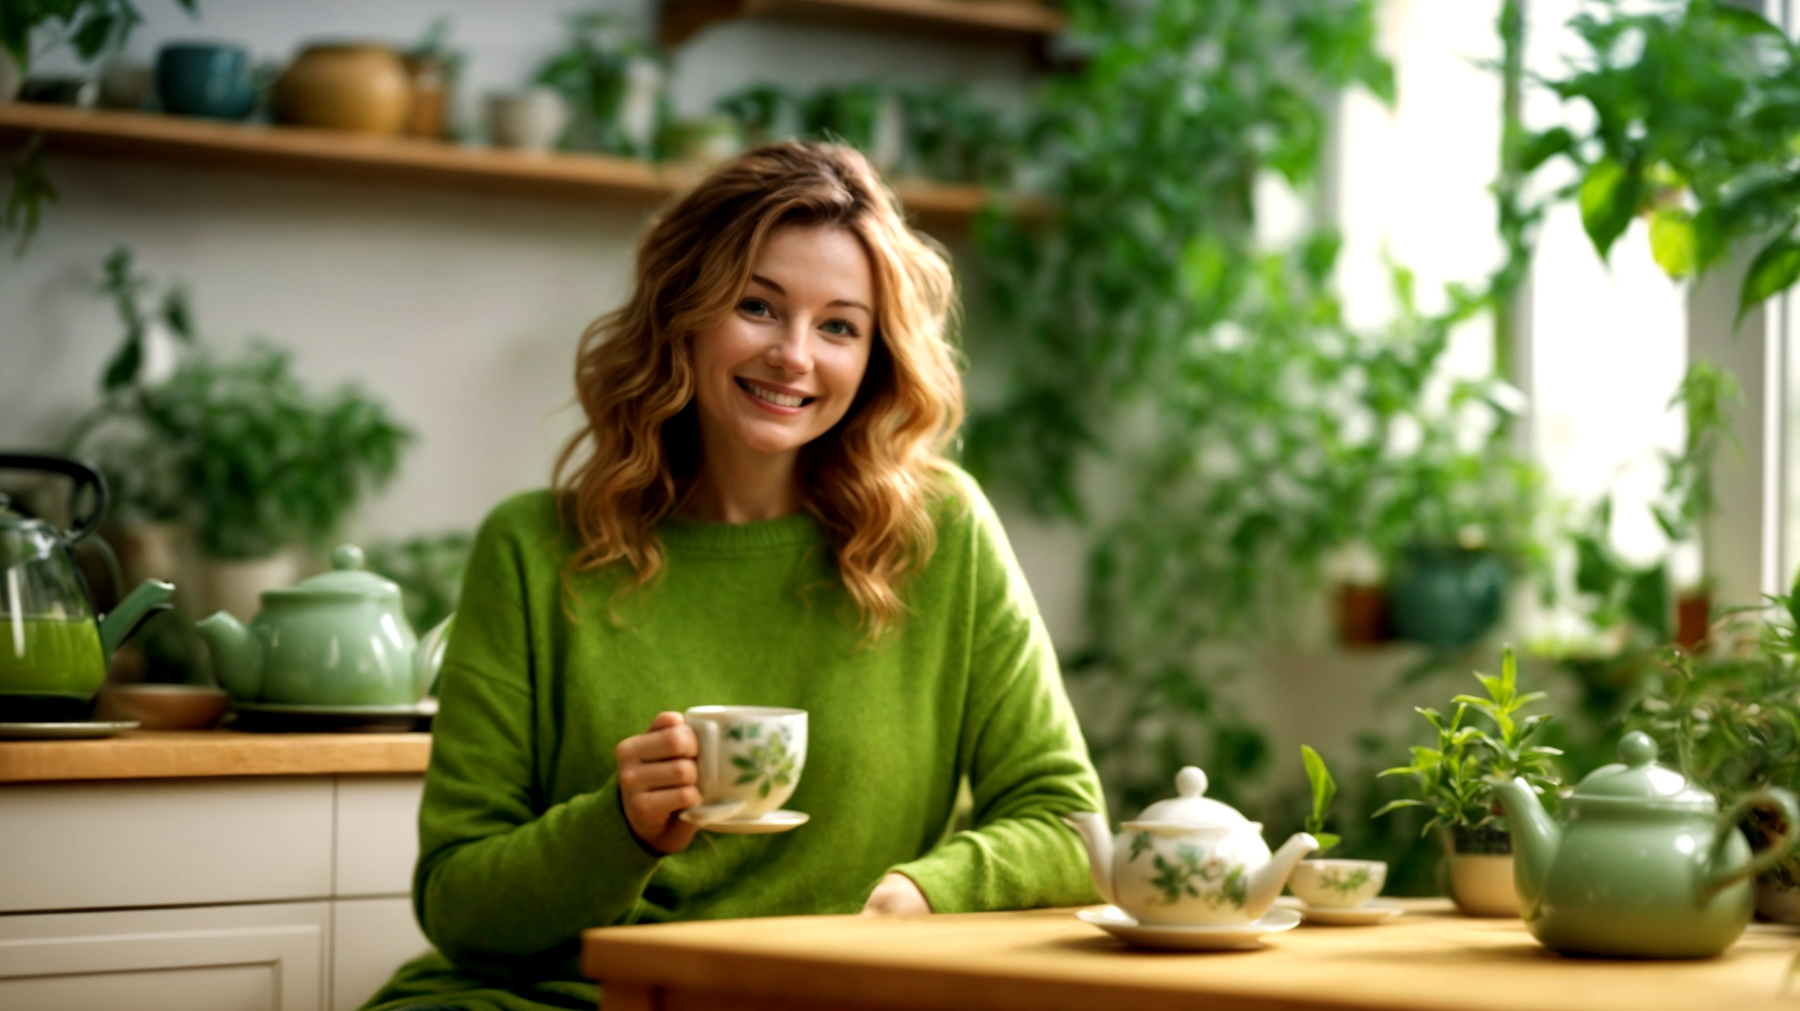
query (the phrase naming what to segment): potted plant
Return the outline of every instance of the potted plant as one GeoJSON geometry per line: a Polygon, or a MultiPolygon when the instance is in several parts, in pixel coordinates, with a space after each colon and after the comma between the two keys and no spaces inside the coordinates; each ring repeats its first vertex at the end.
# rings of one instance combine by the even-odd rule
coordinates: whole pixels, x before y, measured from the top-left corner
{"type": "Polygon", "coordinates": [[[1421,797],[1393,799],[1374,814],[1376,818],[1402,808],[1419,807],[1429,812],[1423,832],[1439,832],[1449,863],[1448,883],[1452,899],[1468,915],[1511,916],[1519,912],[1513,885],[1510,837],[1491,797],[1491,780],[1522,777],[1538,792],[1553,800],[1560,777],[1552,760],[1561,751],[1532,742],[1551,717],[1547,714],[1521,715],[1521,710],[1546,698],[1546,692],[1518,692],[1516,656],[1510,646],[1504,649],[1501,675],[1475,674],[1486,696],[1459,694],[1452,699],[1456,707],[1448,718],[1433,708],[1417,708],[1436,733],[1436,746],[1414,746],[1411,764],[1384,770],[1382,776],[1407,776],[1415,779],[1421,797]],[[1465,722],[1471,709],[1489,721],[1492,731],[1465,722]]]}
{"type": "Polygon", "coordinates": [[[202,612],[223,608],[246,619],[254,615],[261,590],[291,582],[299,573],[298,549],[323,545],[360,501],[392,477],[411,434],[389,416],[383,405],[349,385],[325,396],[312,393],[293,375],[289,353],[263,343],[239,358],[224,359],[195,342],[185,300],[164,300],[163,320],[175,317],[193,348],[165,379],[144,373],[151,328],[134,301],[148,283],[132,274],[129,252],[119,249],[107,261],[108,290],[127,322],[125,339],[105,370],[105,401],[76,425],[70,444],[97,459],[133,504],[160,519],[178,519],[200,560],[190,579],[189,603],[202,612]]]}
{"type": "Polygon", "coordinates": [[[668,116],[667,99],[663,89],[665,58],[648,42],[640,38],[629,23],[611,14],[583,13],[570,16],[568,45],[541,64],[532,83],[559,92],[574,114],[561,146],[571,150],[592,151],[648,159],[659,156],[658,140],[668,116]]]}
{"type": "Polygon", "coordinates": [[[1336,784],[1320,755],[1308,745],[1301,745],[1303,764],[1309,781],[1312,803],[1303,828],[1318,841],[1318,849],[1297,865],[1289,881],[1289,889],[1310,907],[1321,909],[1340,909],[1360,906],[1379,893],[1386,882],[1387,865],[1384,861],[1325,859],[1323,855],[1343,841],[1341,836],[1324,831],[1325,821],[1337,792],[1336,784]]]}

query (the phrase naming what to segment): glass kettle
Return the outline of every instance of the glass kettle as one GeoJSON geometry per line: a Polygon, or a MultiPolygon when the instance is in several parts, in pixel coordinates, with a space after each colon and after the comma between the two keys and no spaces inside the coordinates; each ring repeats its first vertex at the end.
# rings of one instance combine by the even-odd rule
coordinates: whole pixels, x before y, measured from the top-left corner
{"type": "Polygon", "coordinates": [[[55,456],[0,454],[0,470],[35,471],[63,475],[75,483],[70,497],[71,513],[87,492],[91,507],[65,530],[15,510],[5,495],[0,495],[0,723],[85,720],[106,675],[107,665],[116,649],[153,613],[171,607],[172,584],[146,579],[103,618],[97,618],[88,587],[75,562],[74,545],[93,532],[107,505],[106,485],[100,474],[86,464],[55,456]]]}

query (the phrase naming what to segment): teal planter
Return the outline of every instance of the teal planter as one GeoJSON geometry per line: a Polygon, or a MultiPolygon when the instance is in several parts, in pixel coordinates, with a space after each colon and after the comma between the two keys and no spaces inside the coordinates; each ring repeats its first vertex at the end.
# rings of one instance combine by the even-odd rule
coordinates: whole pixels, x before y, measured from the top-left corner
{"type": "Polygon", "coordinates": [[[190,42],[166,44],[159,52],[155,68],[157,94],[166,113],[227,120],[243,120],[253,111],[256,101],[256,90],[252,81],[250,55],[243,47],[223,43],[190,42]]]}
{"type": "Polygon", "coordinates": [[[1495,626],[1502,614],[1510,573],[1499,557],[1492,551],[1437,545],[1417,545],[1404,550],[1389,589],[1390,620],[1397,637],[1436,648],[1454,648],[1474,641],[1495,626]]]}

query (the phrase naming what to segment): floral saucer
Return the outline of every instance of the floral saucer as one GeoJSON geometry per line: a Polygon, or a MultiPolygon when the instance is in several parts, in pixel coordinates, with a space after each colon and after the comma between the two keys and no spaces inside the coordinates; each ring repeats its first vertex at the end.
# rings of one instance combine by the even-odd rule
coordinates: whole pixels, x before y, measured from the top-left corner
{"type": "Polygon", "coordinates": [[[1179,926],[1141,924],[1133,917],[1114,906],[1109,905],[1098,909],[1086,909],[1076,912],[1079,919],[1135,946],[1175,950],[1238,950],[1262,947],[1261,935],[1292,929],[1301,922],[1301,915],[1293,909],[1273,908],[1261,919],[1242,924],[1179,926]]]}
{"type": "Polygon", "coordinates": [[[1315,907],[1303,904],[1298,908],[1306,923],[1333,926],[1355,926],[1379,924],[1404,914],[1404,908],[1376,898],[1356,907],[1346,908],[1315,907]]]}
{"type": "Polygon", "coordinates": [[[704,813],[692,818],[689,813],[704,809],[690,809],[679,816],[684,820],[697,825],[703,831],[727,834],[767,834],[789,831],[806,823],[811,818],[808,814],[786,810],[775,810],[755,818],[738,818],[708,819],[704,813]]]}

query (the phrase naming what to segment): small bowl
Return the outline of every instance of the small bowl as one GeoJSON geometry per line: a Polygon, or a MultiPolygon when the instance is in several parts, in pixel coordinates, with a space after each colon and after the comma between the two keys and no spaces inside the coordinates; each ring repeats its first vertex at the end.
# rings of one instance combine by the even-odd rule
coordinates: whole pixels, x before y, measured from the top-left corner
{"type": "Polygon", "coordinates": [[[137,720],[145,730],[173,730],[206,729],[215,725],[224,713],[230,696],[221,689],[210,686],[179,684],[108,684],[103,688],[98,701],[96,719],[109,720],[137,720]]]}
{"type": "Polygon", "coordinates": [[[1385,883],[1387,864],[1381,861],[1329,859],[1301,861],[1295,868],[1288,881],[1289,890],[1309,906],[1318,908],[1343,909],[1361,906],[1379,894],[1385,883]]]}

